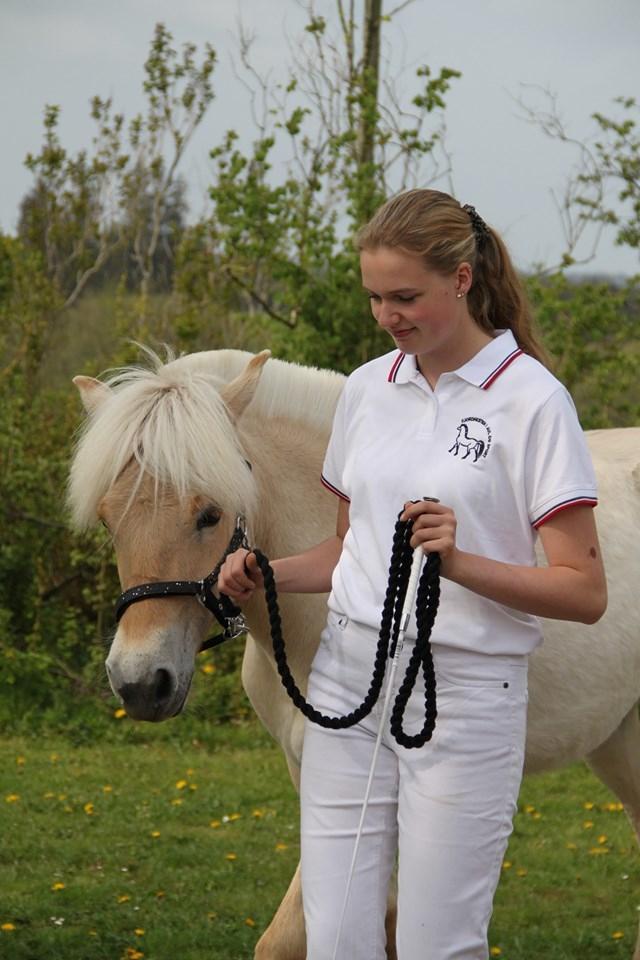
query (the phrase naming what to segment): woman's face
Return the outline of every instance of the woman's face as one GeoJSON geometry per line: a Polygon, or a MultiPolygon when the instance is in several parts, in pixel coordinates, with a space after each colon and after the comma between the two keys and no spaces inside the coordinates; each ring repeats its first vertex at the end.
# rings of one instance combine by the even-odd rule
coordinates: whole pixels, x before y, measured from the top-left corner
{"type": "Polygon", "coordinates": [[[392,248],[381,247],[361,252],[361,268],[363,285],[370,298],[372,313],[381,328],[387,331],[401,351],[421,357],[437,356],[446,363],[448,356],[455,365],[457,356],[468,353],[468,344],[481,332],[469,314],[464,296],[456,296],[468,292],[472,278],[470,264],[462,263],[454,274],[443,275],[426,267],[421,257],[392,248]]]}

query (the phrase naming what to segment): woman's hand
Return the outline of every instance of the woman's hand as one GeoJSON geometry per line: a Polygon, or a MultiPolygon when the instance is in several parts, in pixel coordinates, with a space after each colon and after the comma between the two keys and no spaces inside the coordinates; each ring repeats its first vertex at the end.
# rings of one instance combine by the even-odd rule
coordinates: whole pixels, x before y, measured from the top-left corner
{"type": "Polygon", "coordinates": [[[442,572],[445,577],[453,564],[457,553],[456,540],[456,531],[457,523],[454,511],[450,508],[438,502],[429,500],[421,500],[415,503],[409,502],[405,504],[405,508],[400,519],[413,521],[413,534],[410,541],[412,549],[421,546],[425,554],[437,552],[441,555],[442,572]]]}
{"type": "Polygon", "coordinates": [[[219,592],[231,598],[234,602],[242,604],[252,597],[256,588],[263,586],[263,578],[254,553],[242,548],[228,555],[220,570],[217,585],[219,592]]]}

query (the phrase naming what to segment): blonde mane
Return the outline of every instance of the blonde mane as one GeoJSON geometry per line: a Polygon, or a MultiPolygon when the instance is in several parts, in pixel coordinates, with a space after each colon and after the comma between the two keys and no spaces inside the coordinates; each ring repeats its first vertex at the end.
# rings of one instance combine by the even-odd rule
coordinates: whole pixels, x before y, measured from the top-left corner
{"type": "MultiPolygon", "coordinates": [[[[131,461],[138,464],[137,478],[130,495],[131,504],[145,473],[155,478],[156,499],[161,488],[169,487],[180,496],[215,496],[215,502],[225,513],[243,512],[250,520],[257,502],[256,483],[248,466],[249,452],[242,449],[240,438],[218,391],[240,374],[253,355],[244,351],[224,350],[191,354],[163,363],[154,353],[145,350],[152,364],[147,369],[136,365],[116,371],[104,381],[111,391],[82,427],[71,466],[68,499],[74,523],[80,529],[95,523],[100,502],[131,461]]],[[[263,370],[256,393],[246,415],[268,418],[290,418],[329,433],[336,403],[345,379],[340,374],[269,359],[263,370]]]]}

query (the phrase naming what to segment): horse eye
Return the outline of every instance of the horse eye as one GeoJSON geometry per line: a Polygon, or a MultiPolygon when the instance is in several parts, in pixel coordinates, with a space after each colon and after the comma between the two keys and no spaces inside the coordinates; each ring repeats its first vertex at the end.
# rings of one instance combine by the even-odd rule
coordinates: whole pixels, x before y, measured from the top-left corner
{"type": "Polygon", "coordinates": [[[198,531],[206,527],[213,527],[220,521],[220,513],[213,508],[209,508],[202,511],[198,516],[196,524],[198,531]]]}

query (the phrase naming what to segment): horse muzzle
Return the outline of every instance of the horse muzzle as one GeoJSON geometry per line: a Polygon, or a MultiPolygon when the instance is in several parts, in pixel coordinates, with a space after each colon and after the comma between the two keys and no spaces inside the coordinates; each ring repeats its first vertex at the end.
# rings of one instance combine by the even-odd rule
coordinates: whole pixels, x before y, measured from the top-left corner
{"type": "Polygon", "coordinates": [[[118,659],[110,655],[106,663],[107,674],[114,693],[120,698],[127,713],[132,719],[159,722],[175,716],[181,712],[184,706],[190,685],[192,672],[186,677],[179,677],[174,667],[168,663],[151,666],[146,669],[141,669],[141,664],[137,663],[137,669],[130,669],[118,659]]]}

